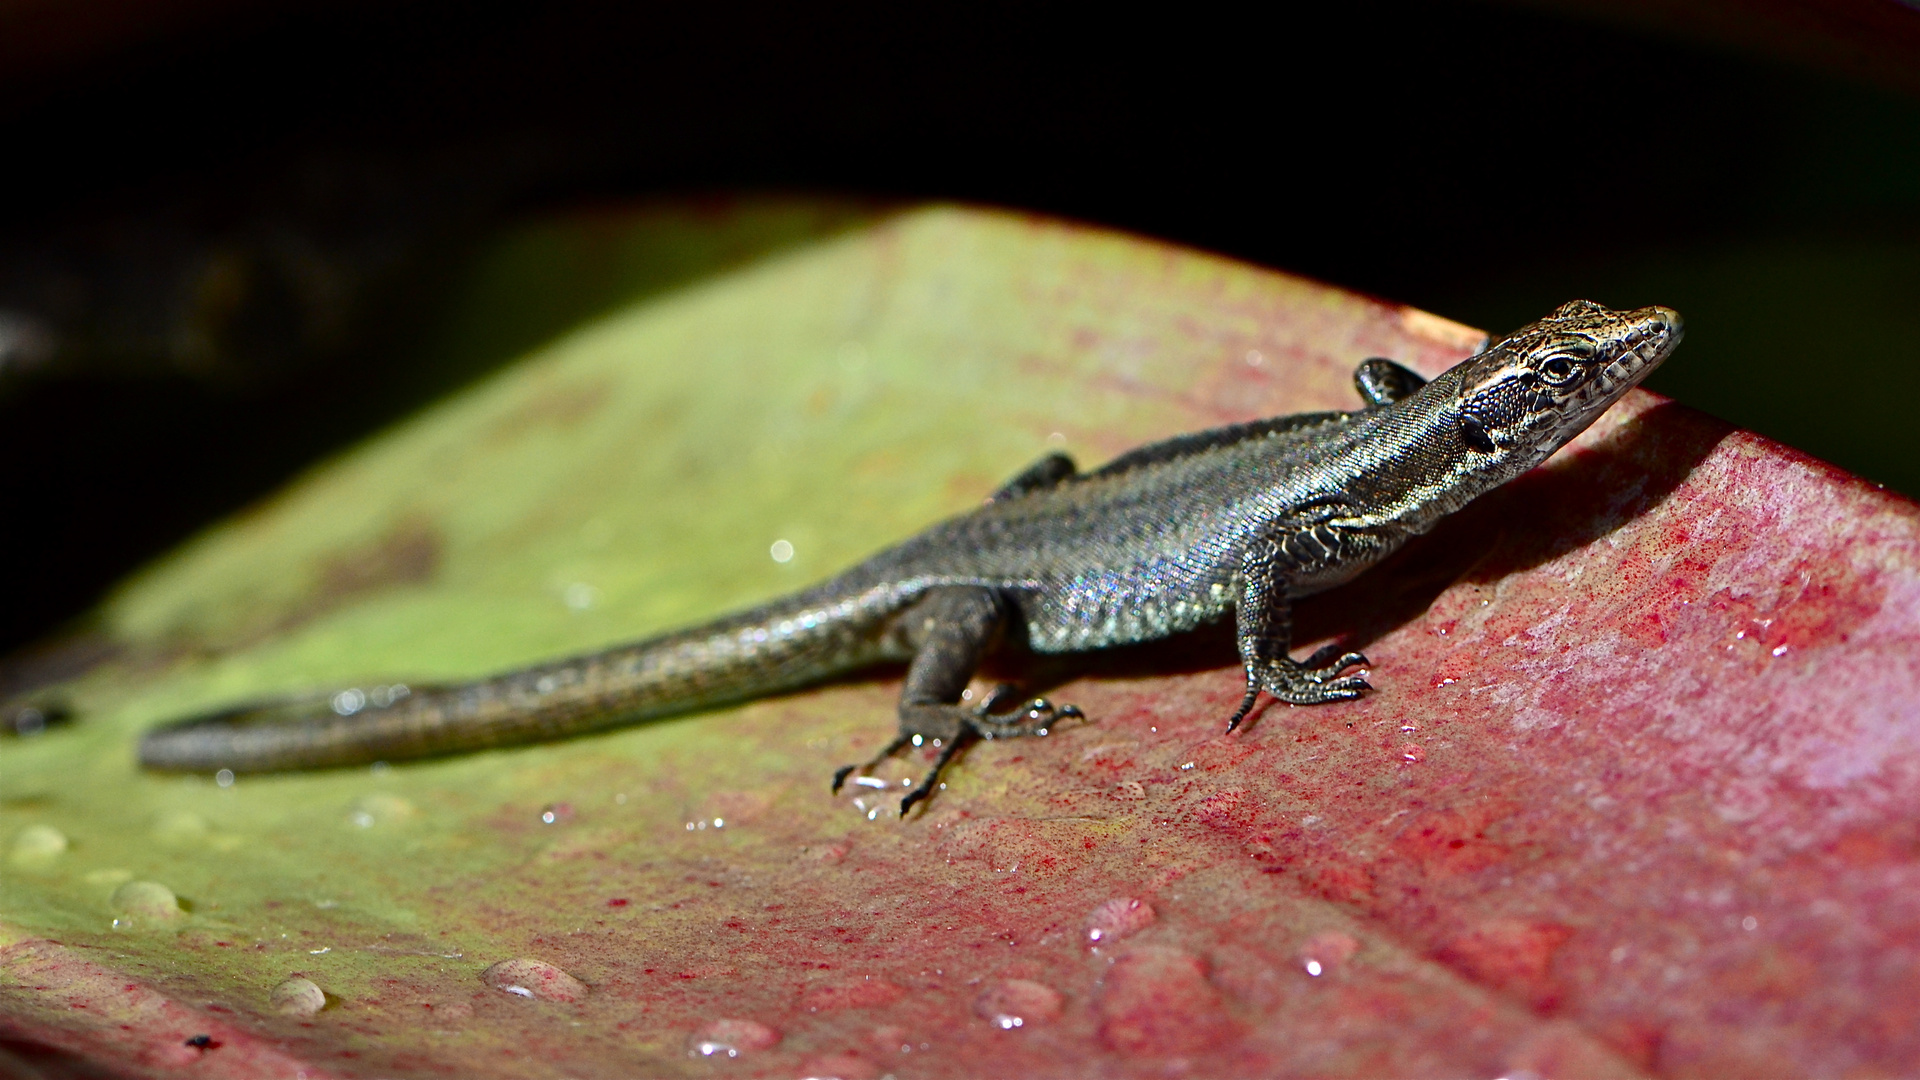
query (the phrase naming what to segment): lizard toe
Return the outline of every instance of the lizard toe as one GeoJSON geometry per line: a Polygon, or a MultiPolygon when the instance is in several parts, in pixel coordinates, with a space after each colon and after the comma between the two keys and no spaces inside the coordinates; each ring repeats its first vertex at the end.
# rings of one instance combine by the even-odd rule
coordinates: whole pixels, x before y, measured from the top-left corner
{"type": "Polygon", "coordinates": [[[1303,668],[1316,671],[1337,672],[1349,667],[1366,666],[1369,662],[1363,654],[1351,651],[1343,651],[1338,644],[1329,644],[1318,649],[1299,665],[1303,668]]]}
{"type": "Polygon", "coordinates": [[[846,765],[836,770],[832,776],[831,792],[836,794],[840,791],[848,777],[860,767],[856,765],[846,765]]]}
{"type": "Polygon", "coordinates": [[[1018,712],[1002,716],[977,714],[970,718],[969,725],[976,733],[987,739],[1033,736],[1046,737],[1052,725],[1068,718],[1084,718],[1084,712],[1073,705],[1056,705],[1043,696],[1027,702],[1018,712]]]}
{"type": "Polygon", "coordinates": [[[1324,682],[1337,679],[1350,669],[1370,666],[1368,659],[1362,654],[1355,652],[1348,652],[1339,656],[1329,663],[1317,664],[1311,661],[1319,659],[1318,654],[1305,665],[1307,676],[1317,682],[1324,682]]]}

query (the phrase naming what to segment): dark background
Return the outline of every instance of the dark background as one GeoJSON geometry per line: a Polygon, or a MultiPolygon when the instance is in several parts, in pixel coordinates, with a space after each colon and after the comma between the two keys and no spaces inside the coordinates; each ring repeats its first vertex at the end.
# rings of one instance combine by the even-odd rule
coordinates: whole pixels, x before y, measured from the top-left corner
{"type": "Polygon", "coordinates": [[[953,198],[1042,210],[1195,244],[1397,300],[1499,331],[1579,295],[1617,306],[1668,303],[1689,318],[1689,342],[1653,387],[1912,494],[1920,482],[1920,11],[1893,1],[1609,5],[1605,22],[1576,5],[1344,4],[1335,12],[1242,14],[1190,5],[1126,11],[976,4],[459,5],[455,4],[12,2],[0,15],[0,476],[7,578],[0,652],[61,632],[121,575],[330,452],[514,355],[520,340],[452,365],[424,363],[412,347],[467,257],[503,225],[555,209],[711,190],[822,192],[883,199],[953,198]]]}

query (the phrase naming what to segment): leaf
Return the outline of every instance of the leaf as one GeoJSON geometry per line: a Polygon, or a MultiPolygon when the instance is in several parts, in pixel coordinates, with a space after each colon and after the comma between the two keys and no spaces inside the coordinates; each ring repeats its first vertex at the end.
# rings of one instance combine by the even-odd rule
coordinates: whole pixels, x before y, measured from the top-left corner
{"type": "Polygon", "coordinates": [[[1377,354],[1435,373],[1469,353],[1480,335],[1435,317],[1202,254],[1034,218],[937,207],[911,211],[619,310],[314,472],[130,581],[98,615],[118,654],[66,688],[81,720],[5,750],[0,827],[25,845],[0,884],[0,1019],[16,1036],[126,1072],[532,1075],[1120,1075],[1883,1074],[1920,1060],[1920,827],[1920,515],[1912,503],[1652,395],[1636,394],[1545,467],[1477,503],[1357,583],[1304,605],[1299,649],[1339,638],[1368,651],[1378,692],[1349,705],[1265,708],[1236,736],[1220,734],[1242,679],[1223,635],[1011,670],[1092,718],[1043,739],[972,747],[925,813],[897,822],[890,811],[920,759],[834,798],[826,778],[889,736],[899,671],[569,743],[382,769],[213,781],[138,774],[130,745],[148,724],[245,697],[377,680],[457,678],[634,638],[802,586],[975,501],[1034,457],[1063,445],[1088,465],[1159,435],[1277,413],[1354,405],[1351,367],[1377,354]],[[181,912],[115,927],[111,896],[132,880],[170,889],[181,912]]]}

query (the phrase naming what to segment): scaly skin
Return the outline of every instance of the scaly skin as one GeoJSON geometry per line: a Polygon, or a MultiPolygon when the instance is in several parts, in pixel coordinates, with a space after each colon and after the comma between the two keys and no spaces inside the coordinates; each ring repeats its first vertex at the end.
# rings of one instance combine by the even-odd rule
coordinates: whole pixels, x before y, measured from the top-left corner
{"type": "Polygon", "coordinates": [[[1387,360],[1366,360],[1355,373],[1366,408],[1277,418],[1182,436],[1132,451],[1087,474],[1055,454],[1029,467],[976,510],[941,523],[809,590],[718,621],[622,647],[459,685],[354,689],[323,697],[247,706],[162,727],[141,740],[141,764],[153,769],[263,771],[391,761],[551,739],[777,693],[876,663],[909,661],[898,735],[873,761],[930,739],[943,753],[901,810],[928,796],[951,755],[969,739],[1041,734],[1077,710],[1036,699],[1009,716],[959,702],[981,658],[1006,639],[1046,654],[1083,651],[1167,637],[1233,615],[1248,690],[1228,729],[1247,715],[1261,690],[1298,705],[1351,699],[1369,690],[1359,653],[1290,658],[1291,602],[1350,580],[1469,501],[1530,469],[1575,436],[1670,355],[1682,335],[1679,315],[1659,306],[1623,313],[1575,300],[1429,381],[1387,360]]]}

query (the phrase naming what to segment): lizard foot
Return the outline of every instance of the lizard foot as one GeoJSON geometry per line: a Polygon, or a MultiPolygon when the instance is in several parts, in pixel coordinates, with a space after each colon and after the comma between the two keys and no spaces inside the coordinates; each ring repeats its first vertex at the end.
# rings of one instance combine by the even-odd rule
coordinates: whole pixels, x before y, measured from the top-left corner
{"type": "Polygon", "coordinates": [[[1030,736],[1044,737],[1049,734],[1052,725],[1068,719],[1085,719],[1085,713],[1071,704],[1056,706],[1045,697],[1036,697],[1010,713],[997,713],[996,708],[1019,690],[1010,684],[999,684],[966,718],[967,727],[984,739],[1030,736]]]}
{"type": "Polygon", "coordinates": [[[1044,698],[1035,698],[1009,713],[996,712],[996,708],[1017,692],[1017,688],[1002,683],[975,706],[932,704],[902,706],[902,725],[905,730],[867,762],[841,767],[833,777],[832,790],[837,793],[852,775],[868,771],[902,751],[931,744],[939,753],[920,783],[901,800],[900,812],[903,818],[914,805],[931,797],[945,768],[964,744],[976,738],[988,740],[1028,736],[1047,737],[1052,726],[1067,719],[1084,719],[1085,714],[1073,705],[1056,705],[1044,698]]]}
{"type": "MultiPolygon", "coordinates": [[[[1052,725],[1071,718],[1085,719],[1083,711],[1072,705],[1057,706],[1044,697],[1033,699],[1011,713],[1003,714],[994,712],[995,707],[1018,690],[1008,684],[1002,684],[986,696],[979,706],[969,710],[959,710],[966,727],[963,737],[951,739],[918,785],[901,802],[900,813],[903,818],[915,804],[930,797],[948,763],[969,735],[987,740],[1026,736],[1047,737],[1052,725]]],[[[917,746],[920,737],[916,736],[912,739],[917,746]]]]}
{"type": "Polygon", "coordinates": [[[1340,652],[1337,646],[1330,645],[1318,650],[1303,663],[1284,656],[1268,662],[1264,669],[1250,670],[1247,691],[1240,706],[1229,720],[1226,731],[1232,732],[1252,709],[1260,690],[1265,690],[1279,700],[1298,705],[1306,705],[1355,699],[1373,688],[1361,674],[1345,675],[1349,669],[1369,666],[1368,658],[1357,652],[1340,652]]]}
{"type": "MultiPolygon", "coordinates": [[[[889,742],[881,751],[864,763],[844,766],[834,772],[832,791],[837,794],[854,773],[865,774],[885,760],[910,747],[918,748],[930,744],[938,753],[934,763],[918,784],[901,800],[900,813],[903,818],[913,805],[929,797],[935,788],[944,769],[965,742],[975,737],[972,729],[964,723],[952,725],[956,732],[950,735],[930,737],[917,733],[902,733],[889,742]]],[[[948,709],[971,716],[972,710],[962,710],[957,707],[923,706],[918,711],[930,709],[948,709]]]]}

